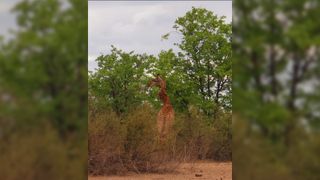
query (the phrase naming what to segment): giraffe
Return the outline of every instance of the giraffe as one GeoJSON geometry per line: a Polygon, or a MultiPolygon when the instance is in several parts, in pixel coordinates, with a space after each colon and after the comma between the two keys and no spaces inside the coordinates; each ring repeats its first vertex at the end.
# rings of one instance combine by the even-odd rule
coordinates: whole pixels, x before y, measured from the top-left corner
{"type": "Polygon", "coordinates": [[[160,137],[160,141],[163,141],[167,135],[170,131],[173,125],[174,119],[174,110],[171,104],[168,96],[166,92],[166,84],[165,80],[162,79],[158,73],[155,78],[150,80],[148,84],[148,87],[152,87],[155,86],[160,88],[160,91],[158,95],[163,104],[157,116],[157,125],[158,133],[160,137]]]}

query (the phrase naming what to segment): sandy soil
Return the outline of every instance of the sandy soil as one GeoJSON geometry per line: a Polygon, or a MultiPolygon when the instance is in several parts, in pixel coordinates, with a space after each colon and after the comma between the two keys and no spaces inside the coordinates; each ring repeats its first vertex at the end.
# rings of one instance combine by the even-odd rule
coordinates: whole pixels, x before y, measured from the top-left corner
{"type": "Polygon", "coordinates": [[[131,174],[124,176],[105,176],[89,177],[88,180],[191,180],[195,179],[200,180],[206,179],[207,180],[232,180],[232,162],[222,162],[224,163],[216,162],[197,162],[195,163],[185,163],[181,164],[175,173],[165,174],[131,174]]]}

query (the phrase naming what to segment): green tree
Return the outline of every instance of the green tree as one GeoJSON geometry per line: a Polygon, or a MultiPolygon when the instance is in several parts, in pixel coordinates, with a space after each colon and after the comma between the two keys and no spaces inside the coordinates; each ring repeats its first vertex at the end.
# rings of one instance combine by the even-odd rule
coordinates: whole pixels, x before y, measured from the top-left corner
{"type": "Polygon", "coordinates": [[[150,66],[154,58],[152,56],[135,54],[132,52],[127,53],[117,49],[112,46],[111,54],[99,56],[96,60],[98,62],[98,66],[97,71],[90,74],[89,81],[89,92],[92,97],[99,99],[104,102],[108,105],[112,107],[115,112],[119,115],[128,111],[132,107],[139,105],[146,97],[143,87],[147,84],[147,74],[150,74],[150,66]]]}
{"type": "Polygon", "coordinates": [[[48,179],[86,179],[86,158],[87,150],[86,146],[87,118],[87,15],[83,12],[87,11],[87,3],[79,0],[60,1],[56,0],[25,0],[18,3],[13,9],[17,19],[17,28],[12,31],[12,38],[7,41],[1,43],[0,54],[0,80],[1,84],[0,91],[0,125],[5,124],[0,129],[0,142],[1,162],[10,162],[10,164],[0,163],[0,179],[16,179],[23,174],[25,179],[42,179],[49,174],[48,179]]]}
{"type": "Polygon", "coordinates": [[[246,179],[247,175],[254,179],[263,177],[267,179],[319,179],[319,174],[312,170],[318,168],[320,160],[315,152],[319,147],[312,145],[314,138],[319,136],[312,124],[317,118],[316,112],[319,103],[315,103],[317,96],[317,90],[315,85],[320,81],[315,77],[319,76],[319,66],[317,60],[319,56],[319,35],[315,33],[319,25],[316,20],[316,13],[319,9],[319,2],[310,0],[296,1],[282,0],[284,1],[248,0],[244,1],[236,1],[234,5],[234,17],[233,25],[234,29],[233,48],[233,69],[234,75],[233,84],[234,96],[233,100],[235,117],[234,122],[234,134],[243,137],[236,139],[233,151],[235,165],[241,167],[234,174],[237,179],[246,179]],[[311,96],[315,101],[310,101],[311,96]],[[266,157],[260,154],[268,154],[266,157]],[[250,156],[252,160],[245,158],[250,156]]]}
{"type": "Polygon", "coordinates": [[[87,105],[86,89],[88,84],[84,80],[87,76],[86,69],[83,68],[86,66],[87,44],[87,32],[86,15],[79,13],[88,6],[78,1],[69,1],[70,7],[63,11],[60,2],[56,0],[49,0],[47,1],[23,1],[17,5],[14,9],[17,15],[17,20],[19,28],[14,33],[15,37],[6,44],[4,48],[4,59],[0,62],[2,66],[1,75],[7,89],[7,93],[18,99],[25,99],[25,104],[15,110],[25,112],[23,113],[16,113],[17,119],[27,124],[31,121],[38,122],[42,119],[49,119],[56,128],[60,130],[61,136],[70,131],[80,128],[85,129],[85,121],[86,111],[80,110],[87,105]],[[78,33],[73,33],[75,27],[78,33]],[[25,122],[25,118],[30,119],[25,122]]]}
{"type": "Polygon", "coordinates": [[[183,59],[184,71],[187,73],[189,81],[194,83],[194,87],[196,90],[196,95],[202,97],[199,99],[201,102],[201,107],[209,113],[214,106],[221,106],[227,109],[231,109],[231,76],[232,72],[231,67],[231,25],[225,22],[224,17],[219,17],[212,12],[202,8],[195,8],[193,7],[191,11],[187,12],[185,16],[178,18],[175,22],[174,28],[183,35],[181,42],[177,44],[181,50],[179,54],[183,59]]]}
{"type": "MultiPolygon", "coordinates": [[[[161,75],[166,80],[167,86],[167,91],[169,95],[171,102],[175,108],[176,111],[185,112],[188,110],[188,106],[193,103],[197,101],[195,94],[192,87],[192,82],[189,81],[186,73],[184,72],[183,59],[175,54],[171,48],[170,50],[166,51],[161,51],[156,59],[154,66],[154,72],[161,75]]],[[[154,92],[153,96],[156,97],[156,95],[154,92]]]]}
{"type": "Polygon", "coordinates": [[[252,108],[246,108],[243,112],[247,112],[253,115],[250,119],[258,123],[266,134],[271,133],[274,123],[283,125],[287,123],[290,127],[285,127],[290,129],[293,122],[287,122],[289,113],[303,116],[308,112],[304,112],[303,107],[310,102],[308,101],[299,104],[298,101],[304,99],[306,94],[306,89],[298,86],[305,84],[309,84],[311,88],[315,75],[316,63],[318,40],[314,32],[316,25],[305,22],[302,20],[313,14],[316,8],[307,9],[303,7],[310,1],[295,3],[284,1],[281,2],[277,1],[268,2],[262,1],[260,5],[252,3],[237,2],[236,5],[243,8],[236,10],[238,15],[234,22],[235,26],[235,52],[236,51],[234,65],[235,73],[241,74],[241,76],[235,76],[235,96],[244,96],[248,101],[235,101],[236,108],[243,108],[247,106],[252,106],[252,108]],[[257,112],[273,112],[274,116],[270,119],[266,119],[255,117],[255,113],[252,114],[253,109],[257,112]],[[267,106],[261,107],[255,106],[256,103],[262,103],[267,106]],[[277,115],[279,120],[274,120],[277,115]],[[273,107],[279,107],[277,111],[273,107]],[[248,32],[249,27],[252,31],[248,32]],[[260,7],[259,11],[255,10],[260,7]],[[280,113],[275,116],[276,112],[280,113]]]}

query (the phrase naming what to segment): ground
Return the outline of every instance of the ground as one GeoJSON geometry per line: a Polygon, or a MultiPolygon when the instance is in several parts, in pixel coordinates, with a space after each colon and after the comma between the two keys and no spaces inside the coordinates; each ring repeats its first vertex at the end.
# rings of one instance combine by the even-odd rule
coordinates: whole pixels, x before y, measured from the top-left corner
{"type": "Polygon", "coordinates": [[[125,176],[99,176],[93,177],[89,176],[88,180],[191,180],[195,179],[201,180],[205,179],[206,180],[232,180],[232,162],[210,162],[200,161],[193,163],[185,163],[181,164],[175,173],[165,174],[129,174],[125,176]],[[196,177],[196,175],[199,176],[200,177],[196,177]]]}

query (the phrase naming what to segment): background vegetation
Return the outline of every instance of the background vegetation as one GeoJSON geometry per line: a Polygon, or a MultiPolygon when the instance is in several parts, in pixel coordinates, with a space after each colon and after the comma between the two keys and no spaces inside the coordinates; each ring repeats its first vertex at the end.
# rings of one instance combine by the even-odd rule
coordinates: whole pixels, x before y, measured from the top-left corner
{"type": "Polygon", "coordinates": [[[61,1],[57,0],[30,0],[19,2],[12,11],[16,14],[17,28],[11,31],[12,38],[1,38],[0,47],[0,179],[13,180],[21,179],[32,180],[53,179],[87,179],[87,77],[87,14],[83,12],[87,11],[87,2],[78,0],[61,1]]]}
{"type": "MultiPolygon", "coordinates": [[[[200,159],[225,160],[231,160],[231,82],[231,25],[226,23],[223,17],[218,17],[214,13],[202,8],[193,8],[182,17],[178,17],[174,24],[173,29],[182,35],[181,41],[176,43],[180,50],[176,53],[171,50],[162,50],[157,56],[123,51],[112,46],[110,54],[102,55],[97,58],[98,68],[89,74],[89,174],[110,174],[123,173],[127,171],[144,172],[160,172],[174,169],[178,162],[200,159]],[[152,74],[159,74],[167,81],[167,92],[176,114],[174,130],[163,146],[156,141],[156,116],[161,106],[157,96],[159,90],[155,88],[147,91],[146,87],[147,81],[153,78],[152,74]]],[[[163,39],[169,38],[170,34],[164,34],[163,39]]]]}
{"type": "Polygon", "coordinates": [[[308,0],[286,0],[276,1],[254,0],[247,0],[243,1],[234,1],[233,36],[233,113],[233,161],[234,169],[233,178],[238,179],[320,179],[319,171],[320,165],[319,151],[320,145],[319,122],[319,77],[320,73],[319,54],[319,35],[318,31],[320,24],[317,19],[320,8],[320,1],[308,0]]]}

